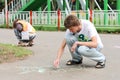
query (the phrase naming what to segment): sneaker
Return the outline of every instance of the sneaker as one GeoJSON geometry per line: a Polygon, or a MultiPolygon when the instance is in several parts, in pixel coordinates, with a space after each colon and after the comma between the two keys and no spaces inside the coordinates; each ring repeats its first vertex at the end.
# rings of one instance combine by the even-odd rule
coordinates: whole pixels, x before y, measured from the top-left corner
{"type": "Polygon", "coordinates": [[[105,62],[107,61],[102,61],[104,62],[98,62],[95,67],[98,68],[104,68],[105,66],[105,62]]]}
{"type": "Polygon", "coordinates": [[[78,61],[75,61],[71,60],[67,61],[66,65],[73,65],[82,64],[82,60],[84,59],[81,59],[81,60],[77,62],[78,61]]]}
{"type": "Polygon", "coordinates": [[[28,43],[20,43],[22,44],[18,44],[18,46],[25,47],[29,46],[28,45],[28,43]]]}
{"type": "Polygon", "coordinates": [[[30,40],[28,46],[33,46],[34,44],[32,39],[31,42],[30,40]]]}

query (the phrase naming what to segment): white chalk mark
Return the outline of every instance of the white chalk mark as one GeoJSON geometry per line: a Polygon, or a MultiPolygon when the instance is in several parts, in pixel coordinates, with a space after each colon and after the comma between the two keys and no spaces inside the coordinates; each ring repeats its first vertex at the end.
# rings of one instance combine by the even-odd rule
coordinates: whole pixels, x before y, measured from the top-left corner
{"type": "Polygon", "coordinates": [[[39,67],[38,72],[43,73],[46,71],[44,68],[40,68],[39,67]]]}
{"type": "Polygon", "coordinates": [[[77,66],[65,67],[56,68],[52,67],[29,67],[31,66],[25,67],[17,67],[19,68],[21,72],[18,74],[26,74],[34,72],[37,72],[43,74],[41,73],[52,72],[56,72],[54,73],[59,72],[66,72],[79,71],[85,69],[87,69],[87,67],[83,66],[79,65],[81,66],[77,66]]]}

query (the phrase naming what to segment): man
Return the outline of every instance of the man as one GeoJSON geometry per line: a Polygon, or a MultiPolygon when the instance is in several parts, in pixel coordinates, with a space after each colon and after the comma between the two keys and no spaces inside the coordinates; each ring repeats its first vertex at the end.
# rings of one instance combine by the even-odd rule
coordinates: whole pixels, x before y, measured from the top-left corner
{"type": "Polygon", "coordinates": [[[72,15],[68,15],[70,16],[67,16],[64,22],[64,25],[67,30],[66,31],[65,37],[58,51],[57,56],[57,57],[54,62],[54,66],[57,67],[59,66],[61,56],[62,56],[65,46],[67,45],[70,51],[72,58],[72,60],[67,61],[66,65],[71,65],[82,64],[83,57],[82,56],[88,57],[88,58],[93,60],[97,62],[96,66],[94,67],[99,68],[104,68],[105,66],[105,59],[106,61],[105,57],[100,51],[103,47],[103,45],[99,36],[94,26],[90,21],[86,20],[79,20],[76,16],[72,15]]]}
{"type": "Polygon", "coordinates": [[[35,30],[32,26],[31,24],[26,21],[17,19],[17,20],[14,21],[13,24],[14,31],[17,38],[19,40],[18,45],[19,46],[32,46],[33,44],[33,39],[34,39],[36,35],[36,31],[35,30]]]}

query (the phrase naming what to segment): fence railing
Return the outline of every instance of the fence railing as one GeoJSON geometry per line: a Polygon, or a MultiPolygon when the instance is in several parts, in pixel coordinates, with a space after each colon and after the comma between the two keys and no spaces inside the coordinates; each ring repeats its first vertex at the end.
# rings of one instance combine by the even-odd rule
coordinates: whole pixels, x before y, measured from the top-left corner
{"type": "Polygon", "coordinates": [[[92,15],[93,19],[93,23],[98,26],[120,26],[120,11],[115,10],[113,11],[93,11],[93,17],[92,15]],[[106,19],[106,24],[105,22],[106,19]]]}
{"type": "MultiPolygon", "coordinates": [[[[40,25],[45,25],[43,24],[49,25],[47,24],[52,25],[57,25],[58,21],[58,12],[56,11],[48,11],[50,12],[46,11],[9,11],[8,14],[8,21],[9,25],[13,25],[12,24],[15,19],[20,19],[25,20],[29,22],[33,22],[32,23],[33,26],[40,25]]],[[[92,17],[92,22],[97,26],[120,26],[120,11],[106,11],[108,12],[102,11],[93,11],[92,14],[93,12],[92,17]]],[[[86,19],[86,14],[90,14],[83,11],[72,11],[71,14],[77,15],[79,19],[86,19]]],[[[61,19],[60,23],[62,27],[63,26],[65,17],[66,17],[66,13],[63,11],[61,11],[61,19]]],[[[5,16],[3,12],[1,12],[0,15],[0,24],[4,24],[5,22],[4,17],[5,19],[5,16]]]]}
{"type": "Polygon", "coordinates": [[[0,25],[1,25],[5,24],[4,19],[4,12],[0,12],[0,25]]]}

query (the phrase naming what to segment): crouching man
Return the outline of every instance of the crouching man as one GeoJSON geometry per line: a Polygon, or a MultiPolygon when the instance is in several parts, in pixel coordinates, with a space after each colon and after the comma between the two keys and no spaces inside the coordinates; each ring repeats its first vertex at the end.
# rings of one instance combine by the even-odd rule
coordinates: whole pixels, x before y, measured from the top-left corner
{"type": "Polygon", "coordinates": [[[106,59],[104,55],[100,52],[103,47],[103,44],[99,35],[93,24],[89,21],[88,20],[84,20],[80,19],[80,21],[76,16],[72,15],[68,15],[70,16],[67,16],[64,22],[64,25],[67,30],[66,31],[65,38],[64,38],[62,43],[57,53],[57,56],[55,60],[54,61],[54,66],[57,67],[58,67],[60,62],[60,57],[61,59],[65,46],[67,45],[71,54],[72,58],[72,59],[67,61],[66,65],[71,65],[82,64],[83,56],[88,58],[97,62],[98,63],[94,66],[97,68],[103,68],[105,67],[105,63],[106,59]]]}

